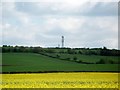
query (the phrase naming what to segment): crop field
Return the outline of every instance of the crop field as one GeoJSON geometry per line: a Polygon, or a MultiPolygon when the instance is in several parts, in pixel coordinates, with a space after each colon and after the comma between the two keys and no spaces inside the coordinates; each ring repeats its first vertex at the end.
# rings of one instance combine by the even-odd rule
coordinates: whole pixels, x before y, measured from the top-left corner
{"type": "MultiPolygon", "coordinates": [[[[111,71],[117,71],[118,69],[118,64],[83,64],[66,60],[61,60],[57,58],[53,58],[48,56],[43,55],[34,53],[2,53],[2,62],[0,65],[2,65],[2,71],[3,73],[5,72],[9,73],[10,72],[17,72],[21,74],[0,74],[2,75],[2,81],[0,84],[0,88],[113,88],[116,90],[116,88],[118,88],[119,81],[118,80],[118,73],[116,72],[112,73],[111,71]],[[60,73],[37,73],[40,72],[45,72],[44,71],[50,72],[52,71],[56,71],[60,73]],[[102,71],[100,72],[87,72],[85,71],[102,71]],[[61,71],[65,71],[63,73],[59,72],[61,71]],[[81,71],[79,72],[72,72],[74,71],[81,71]],[[25,73],[23,72],[32,72],[30,73],[25,73]],[[110,71],[108,72],[102,72],[103,71],[110,71]],[[38,72],[36,73],[31,73],[33,72],[38,72]]],[[[75,56],[82,60],[90,62],[95,62],[101,58],[105,58],[118,61],[117,60],[117,57],[115,57],[109,56],[111,57],[103,56],[97,56],[82,55],[76,54],[75,56]]],[[[73,58],[73,56],[74,55],[66,54],[61,54],[60,57],[63,58],[69,58],[67,57],[73,58]]],[[[56,56],[54,53],[53,56],[56,56]]]]}
{"type": "MultiPolygon", "coordinates": [[[[53,58],[45,56],[40,54],[30,53],[3,53],[2,56],[2,72],[31,72],[48,71],[118,71],[118,64],[82,64],[74,62],[64,60],[60,60],[56,58],[53,58]]],[[[98,60],[100,56],[91,56],[79,55],[79,58],[87,58],[84,60],[88,61],[89,59],[90,63],[92,61],[94,62],[98,57],[98,60]]],[[[115,57],[109,57],[112,58],[117,58],[115,57]]],[[[62,56],[60,57],[66,57],[64,56],[66,55],[62,56]]],[[[67,58],[67,55],[66,56],[67,58]]]]}
{"type": "Polygon", "coordinates": [[[82,72],[80,73],[51,73],[35,74],[2,74],[2,84],[0,84],[0,87],[3,88],[118,88],[118,73],[88,73],[87,72],[83,73],[82,72]]]}

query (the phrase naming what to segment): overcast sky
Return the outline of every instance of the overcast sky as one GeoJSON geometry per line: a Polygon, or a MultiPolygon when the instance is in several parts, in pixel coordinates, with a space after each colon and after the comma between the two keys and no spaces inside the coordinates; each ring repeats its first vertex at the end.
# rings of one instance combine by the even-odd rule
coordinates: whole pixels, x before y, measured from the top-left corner
{"type": "Polygon", "coordinates": [[[57,47],[59,43],[61,46],[61,36],[65,36],[65,47],[96,47],[101,47],[105,46],[109,48],[118,48],[118,3],[116,2],[91,2],[87,0],[84,1],[80,0],[41,0],[38,2],[3,2],[0,6],[1,11],[2,9],[2,14],[0,14],[1,17],[2,15],[2,23],[0,19],[0,27],[2,30],[2,37],[1,34],[2,40],[2,44],[13,45],[24,45],[32,46],[53,47],[57,47]]]}

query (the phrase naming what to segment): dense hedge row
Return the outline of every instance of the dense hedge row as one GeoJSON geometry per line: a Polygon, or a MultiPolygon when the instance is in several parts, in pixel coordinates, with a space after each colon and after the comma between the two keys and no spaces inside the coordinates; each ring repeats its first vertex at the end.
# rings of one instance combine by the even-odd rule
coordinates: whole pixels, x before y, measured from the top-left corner
{"type": "Polygon", "coordinates": [[[107,47],[99,48],[93,48],[95,49],[91,48],[93,49],[85,48],[48,48],[36,47],[32,47],[18,46],[11,46],[3,45],[1,48],[3,53],[6,52],[25,52],[40,53],[63,53],[74,54],[78,54],[91,55],[95,55],[110,56],[120,56],[120,50],[112,49],[113,50],[110,49],[105,48],[107,47]]]}

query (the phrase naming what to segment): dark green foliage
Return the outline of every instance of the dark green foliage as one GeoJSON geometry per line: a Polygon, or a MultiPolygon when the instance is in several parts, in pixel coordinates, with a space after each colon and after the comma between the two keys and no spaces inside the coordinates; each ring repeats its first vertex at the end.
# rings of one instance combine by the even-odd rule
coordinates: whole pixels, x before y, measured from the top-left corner
{"type": "Polygon", "coordinates": [[[77,53],[82,54],[82,52],[80,51],[77,53]]]}
{"type": "Polygon", "coordinates": [[[60,55],[57,54],[56,57],[59,58],[60,58],[60,55]]]}
{"type": "Polygon", "coordinates": [[[65,59],[70,60],[72,59],[68,57],[68,58],[65,59]]]}
{"type": "Polygon", "coordinates": [[[75,57],[74,55],[73,60],[76,61],[77,59],[76,55],[75,57]]]}
{"type": "Polygon", "coordinates": [[[69,54],[76,54],[78,53],[74,50],[70,48],[67,50],[68,55],[69,54]]]}
{"type": "Polygon", "coordinates": [[[54,49],[47,49],[46,52],[49,53],[55,53],[54,49]]]}
{"type": "Polygon", "coordinates": [[[104,59],[99,59],[101,60],[95,63],[97,64],[105,64],[105,60],[104,59]]]}
{"type": "Polygon", "coordinates": [[[119,63],[112,60],[102,59],[101,59],[97,62],[95,63],[98,64],[116,64],[119,63]]]}
{"type": "Polygon", "coordinates": [[[104,46],[102,50],[101,48],[100,55],[107,56],[120,56],[120,51],[118,50],[113,50],[115,49],[111,50],[110,50],[105,47],[104,46]]]}
{"type": "Polygon", "coordinates": [[[18,46],[13,46],[15,47],[11,46],[4,45],[2,46],[2,50],[3,54],[5,52],[24,52],[39,53],[61,53],[76,54],[91,55],[95,55],[110,56],[120,56],[120,50],[118,50],[112,49],[112,50],[105,48],[107,47],[99,48],[92,48],[94,49],[86,48],[48,48],[36,47],[32,47],[18,46]]]}
{"type": "Polygon", "coordinates": [[[76,60],[77,63],[82,63],[82,61],[80,60],[76,60]]]}
{"type": "Polygon", "coordinates": [[[109,60],[110,65],[111,64],[115,64],[115,62],[111,60],[109,60]]]}

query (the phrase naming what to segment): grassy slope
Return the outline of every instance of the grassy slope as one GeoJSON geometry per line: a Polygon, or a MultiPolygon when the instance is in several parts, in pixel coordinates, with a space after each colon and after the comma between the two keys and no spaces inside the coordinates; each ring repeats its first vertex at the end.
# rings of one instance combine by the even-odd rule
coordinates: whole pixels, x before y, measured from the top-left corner
{"type": "Polygon", "coordinates": [[[57,60],[59,59],[53,58],[49,58],[49,57],[37,54],[29,53],[3,53],[2,60],[3,61],[2,64],[5,65],[11,65],[9,66],[3,66],[2,70],[4,71],[2,72],[17,72],[30,71],[34,72],[32,71],[116,71],[117,67],[117,65],[113,64],[104,64],[102,65],[98,64],[100,65],[92,64],[81,64],[73,62],[67,61],[57,60]]]}
{"type": "Polygon", "coordinates": [[[50,54],[48,55],[54,56],[59,55],[61,59],[62,58],[63,59],[68,58],[73,59],[73,57],[77,57],[77,60],[80,60],[84,62],[96,63],[97,62],[101,59],[103,59],[107,61],[111,60],[117,62],[118,62],[118,57],[120,60],[120,57],[114,56],[106,56],[92,55],[87,55],[75,54],[71,55],[73,54],[69,54],[63,53],[65,54],[50,54]]]}
{"type": "MultiPolygon", "coordinates": [[[[111,60],[117,62],[118,62],[118,57],[116,56],[106,56],[92,55],[85,55],[84,55],[77,54],[73,56],[76,56],[78,59],[79,60],[86,62],[90,62],[95,63],[101,59],[107,60],[111,60]]],[[[64,55],[63,55],[64,57],[66,56],[64,55]]],[[[69,54],[68,58],[70,56],[69,54]]],[[[71,56],[71,58],[72,58],[72,57],[71,56]]]]}

